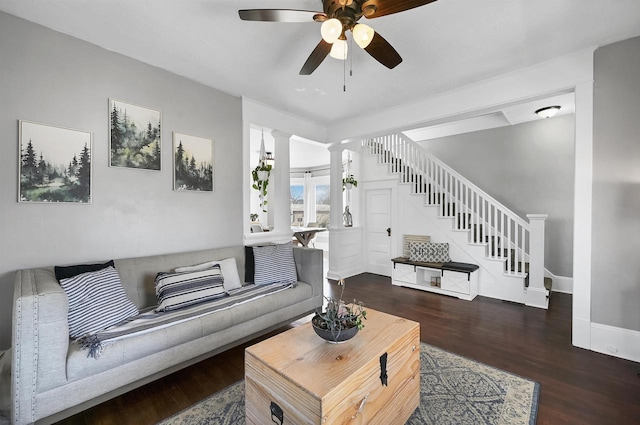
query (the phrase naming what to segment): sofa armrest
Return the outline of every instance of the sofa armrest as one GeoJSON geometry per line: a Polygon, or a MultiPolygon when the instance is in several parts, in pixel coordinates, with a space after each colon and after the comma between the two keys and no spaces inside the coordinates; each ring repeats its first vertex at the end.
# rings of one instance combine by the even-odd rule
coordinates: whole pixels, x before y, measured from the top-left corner
{"type": "Polygon", "coordinates": [[[14,294],[12,334],[13,353],[12,362],[12,415],[15,424],[28,423],[33,422],[36,410],[35,401],[36,394],[66,383],[66,362],[69,340],[67,316],[68,312],[68,301],[66,295],[51,270],[39,269],[27,269],[16,272],[14,294]]]}
{"type": "Polygon", "coordinates": [[[310,284],[313,289],[313,296],[323,296],[323,283],[324,279],[323,264],[323,251],[319,249],[300,247],[294,247],[293,251],[298,277],[300,281],[310,284]]]}
{"type": "Polygon", "coordinates": [[[298,280],[310,284],[313,289],[313,297],[319,297],[323,296],[324,272],[322,262],[322,249],[306,248],[298,246],[293,246],[293,257],[296,263],[296,270],[298,273],[298,280]]]}

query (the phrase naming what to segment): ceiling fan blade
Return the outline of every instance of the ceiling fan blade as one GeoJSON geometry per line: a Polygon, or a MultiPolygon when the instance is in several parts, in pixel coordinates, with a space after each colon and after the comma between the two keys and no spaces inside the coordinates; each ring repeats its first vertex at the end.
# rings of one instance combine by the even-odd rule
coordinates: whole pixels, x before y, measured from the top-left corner
{"type": "Polygon", "coordinates": [[[238,10],[240,20],[255,21],[280,22],[288,22],[292,23],[301,22],[311,22],[326,16],[324,13],[315,11],[284,9],[250,9],[246,10],[238,10]]]}
{"type": "Polygon", "coordinates": [[[300,70],[299,75],[310,75],[323,61],[329,53],[331,49],[332,45],[328,43],[323,40],[322,39],[312,52],[303,66],[300,70]]]}
{"type": "Polygon", "coordinates": [[[381,36],[376,32],[375,32],[371,42],[365,49],[372,57],[388,68],[392,69],[401,63],[402,59],[396,50],[381,36]]]}
{"type": "Polygon", "coordinates": [[[363,3],[362,8],[363,12],[365,12],[364,16],[370,19],[401,12],[428,4],[437,0],[367,0],[363,3]],[[368,5],[373,5],[377,6],[377,10],[375,12],[367,14],[366,10],[368,5]]]}

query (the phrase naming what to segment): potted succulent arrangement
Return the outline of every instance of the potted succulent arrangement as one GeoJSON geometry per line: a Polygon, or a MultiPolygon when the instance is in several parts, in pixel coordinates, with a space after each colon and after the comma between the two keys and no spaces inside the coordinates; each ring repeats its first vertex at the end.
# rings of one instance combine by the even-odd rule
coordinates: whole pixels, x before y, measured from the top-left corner
{"type": "Polygon", "coordinates": [[[348,191],[349,190],[353,187],[357,187],[358,183],[353,174],[349,174],[348,176],[343,178],[342,180],[343,190],[344,191],[345,187],[348,191]]]}
{"type": "Polygon", "coordinates": [[[354,300],[352,304],[347,304],[342,300],[345,284],[344,279],[338,279],[338,285],[342,287],[340,295],[338,298],[325,297],[328,303],[324,312],[317,312],[311,322],[314,330],[318,336],[331,343],[338,343],[346,341],[352,338],[364,327],[363,320],[366,320],[366,313],[361,302],[354,300]]]}
{"type": "Polygon", "coordinates": [[[266,199],[270,173],[272,169],[272,165],[266,163],[261,161],[252,172],[252,177],[253,181],[252,188],[258,190],[259,194],[260,202],[260,206],[264,212],[268,212],[266,210],[267,201],[266,199]]]}

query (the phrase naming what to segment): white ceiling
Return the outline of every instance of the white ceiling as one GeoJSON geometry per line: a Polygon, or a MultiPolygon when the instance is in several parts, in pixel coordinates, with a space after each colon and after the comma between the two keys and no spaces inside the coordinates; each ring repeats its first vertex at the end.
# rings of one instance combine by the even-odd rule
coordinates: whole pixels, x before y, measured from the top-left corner
{"type": "Polygon", "coordinates": [[[549,106],[560,106],[559,110],[555,116],[559,116],[575,113],[575,97],[573,92],[559,95],[551,96],[512,105],[502,105],[494,111],[485,114],[425,127],[408,130],[403,133],[414,141],[424,141],[459,134],[518,124],[544,118],[539,117],[534,111],[549,106]]]}
{"type": "Polygon", "coordinates": [[[343,93],[343,62],[328,57],[311,76],[299,76],[298,71],[320,39],[319,24],[312,22],[307,24],[248,22],[239,20],[237,10],[247,8],[280,8],[321,10],[321,0],[0,0],[1,10],[159,67],[229,93],[246,97],[321,123],[329,124],[347,118],[415,101],[507,72],[594,46],[603,45],[640,35],[640,0],[443,0],[412,10],[371,20],[367,22],[394,46],[405,61],[390,71],[357,47],[351,49],[353,61],[353,77],[347,77],[347,90],[343,93]]]}

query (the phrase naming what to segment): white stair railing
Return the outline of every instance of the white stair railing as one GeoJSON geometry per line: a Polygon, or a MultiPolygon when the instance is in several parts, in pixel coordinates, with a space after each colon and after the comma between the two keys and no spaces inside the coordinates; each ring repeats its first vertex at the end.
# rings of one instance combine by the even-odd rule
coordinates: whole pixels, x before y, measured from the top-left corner
{"type": "MultiPolygon", "coordinates": [[[[392,134],[363,140],[363,146],[371,153],[377,155],[379,162],[389,164],[391,172],[399,173],[401,182],[411,184],[414,193],[425,194],[427,204],[440,206],[440,215],[454,219],[454,229],[470,231],[470,244],[488,244],[487,256],[492,259],[505,260],[505,274],[525,277],[529,271],[526,265],[529,259],[530,225],[516,214],[414,142],[401,134],[392,134]]],[[[529,287],[543,288],[543,270],[531,275],[540,276],[539,281],[529,283],[529,287]]],[[[543,264],[544,252],[540,253],[534,252],[535,255],[542,255],[542,261],[532,261],[531,264],[543,264]]]]}

